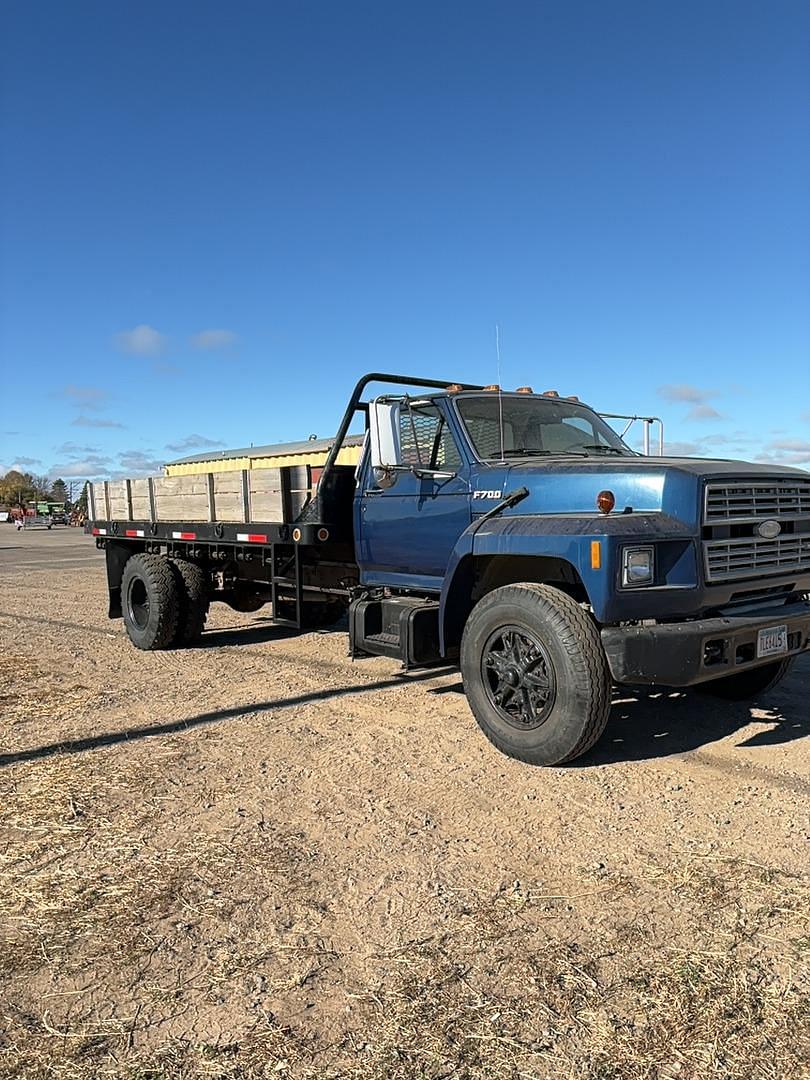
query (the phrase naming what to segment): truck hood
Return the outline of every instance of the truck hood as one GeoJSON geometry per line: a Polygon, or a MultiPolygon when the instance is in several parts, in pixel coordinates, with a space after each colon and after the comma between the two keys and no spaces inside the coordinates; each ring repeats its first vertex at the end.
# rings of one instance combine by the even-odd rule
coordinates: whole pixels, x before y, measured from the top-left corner
{"type": "Polygon", "coordinates": [[[759,479],[810,479],[810,473],[801,469],[730,460],[665,457],[534,458],[529,457],[481,471],[475,479],[474,509],[484,511],[491,508],[498,493],[505,495],[525,485],[531,493],[510,512],[517,514],[596,514],[596,495],[605,488],[615,494],[617,512],[629,507],[635,512],[664,512],[685,523],[696,526],[700,519],[703,483],[708,480],[759,479]]]}

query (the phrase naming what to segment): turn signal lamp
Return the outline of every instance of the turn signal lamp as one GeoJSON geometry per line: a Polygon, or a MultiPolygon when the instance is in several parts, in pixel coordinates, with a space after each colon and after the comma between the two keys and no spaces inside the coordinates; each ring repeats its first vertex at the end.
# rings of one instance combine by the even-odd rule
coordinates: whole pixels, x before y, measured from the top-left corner
{"type": "Polygon", "coordinates": [[[516,393],[533,394],[533,389],[528,386],[517,387],[516,393]]]}
{"type": "Polygon", "coordinates": [[[604,514],[609,514],[613,509],[615,505],[615,496],[613,492],[609,490],[602,490],[597,494],[596,504],[599,511],[604,514]]]}

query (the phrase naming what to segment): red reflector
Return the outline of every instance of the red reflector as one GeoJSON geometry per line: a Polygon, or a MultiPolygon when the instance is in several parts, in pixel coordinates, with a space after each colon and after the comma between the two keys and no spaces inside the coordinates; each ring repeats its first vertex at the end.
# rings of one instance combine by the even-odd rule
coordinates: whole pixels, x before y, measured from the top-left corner
{"type": "Polygon", "coordinates": [[[259,543],[267,543],[267,536],[263,534],[248,534],[248,542],[259,543]]]}
{"type": "Polygon", "coordinates": [[[125,536],[128,537],[137,537],[138,533],[137,534],[137,530],[125,530],[125,536]]]}
{"type": "Polygon", "coordinates": [[[96,536],[100,535],[100,530],[97,528],[93,528],[92,531],[92,535],[96,536]]]}
{"type": "Polygon", "coordinates": [[[179,538],[182,540],[196,540],[196,533],[190,532],[181,532],[179,538]]]}

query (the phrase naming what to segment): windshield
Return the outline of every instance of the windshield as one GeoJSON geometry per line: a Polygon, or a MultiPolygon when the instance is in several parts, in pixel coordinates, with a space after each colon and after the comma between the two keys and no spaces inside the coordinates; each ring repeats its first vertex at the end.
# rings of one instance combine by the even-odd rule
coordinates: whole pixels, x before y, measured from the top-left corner
{"type": "Polygon", "coordinates": [[[482,395],[459,397],[455,403],[478,456],[483,460],[536,455],[635,456],[611,428],[592,411],[567,400],[526,396],[503,395],[500,399],[498,393],[491,392],[482,395]],[[503,426],[503,456],[501,450],[501,414],[503,426]]]}

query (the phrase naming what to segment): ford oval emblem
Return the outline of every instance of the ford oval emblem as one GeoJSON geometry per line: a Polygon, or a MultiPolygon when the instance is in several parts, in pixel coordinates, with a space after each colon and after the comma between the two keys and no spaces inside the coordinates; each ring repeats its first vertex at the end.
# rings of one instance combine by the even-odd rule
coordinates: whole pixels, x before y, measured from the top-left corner
{"type": "Polygon", "coordinates": [[[766,539],[773,539],[779,536],[782,530],[780,523],[775,520],[771,519],[762,522],[756,526],[756,531],[759,536],[766,539]]]}

